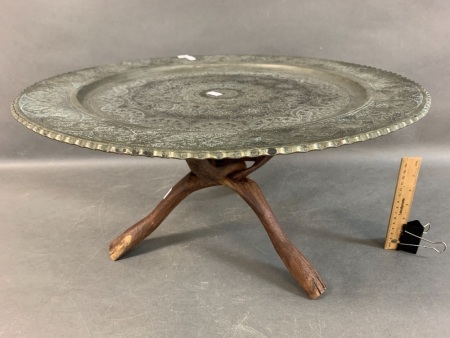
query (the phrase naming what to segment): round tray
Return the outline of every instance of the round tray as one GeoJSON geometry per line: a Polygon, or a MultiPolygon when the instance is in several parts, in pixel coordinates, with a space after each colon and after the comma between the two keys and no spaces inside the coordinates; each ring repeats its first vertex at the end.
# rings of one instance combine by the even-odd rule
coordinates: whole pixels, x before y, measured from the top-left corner
{"type": "Polygon", "coordinates": [[[393,73],[365,66],[333,61],[296,57],[264,56],[203,56],[192,60],[176,58],[154,59],[96,67],[60,75],[40,82],[24,90],[12,104],[12,112],[16,119],[32,130],[53,139],[89,148],[110,152],[171,158],[235,158],[303,152],[362,141],[389,133],[417,121],[427,113],[430,105],[430,96],[420,85],[393,73]]]}

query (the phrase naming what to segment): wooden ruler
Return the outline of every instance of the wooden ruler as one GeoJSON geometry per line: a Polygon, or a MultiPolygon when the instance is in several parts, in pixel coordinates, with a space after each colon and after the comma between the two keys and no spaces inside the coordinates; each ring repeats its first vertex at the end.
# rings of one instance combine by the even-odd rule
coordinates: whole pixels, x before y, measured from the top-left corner
{"type": "Polygon", "coordinates": [[[403,225],[407,223],[409,216],[412,204],[419,171],[422,159],[419,157],[404,157],[401,161],[399,173],[388,227],[384,249],[392,250],[393,249],[397,249],[398,241],[399,240],[403,225]]]}

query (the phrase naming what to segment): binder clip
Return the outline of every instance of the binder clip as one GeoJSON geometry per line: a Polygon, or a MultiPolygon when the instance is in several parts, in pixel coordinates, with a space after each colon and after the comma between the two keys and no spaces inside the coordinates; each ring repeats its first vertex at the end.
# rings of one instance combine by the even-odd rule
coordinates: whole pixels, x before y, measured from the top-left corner
{"type": "Polygon", "coordinates": [[[430,229],[430,222],[424,226],[417,220],[415,220],[403,225],[402,231],[399,240],[396,242],[398,243],[397,250],[401,250],[415,254],[417,253],[419,247],[425,248],[432,249],[438,253],[442,253],[446,250],[447,246],[445,242],[434,242],[430,240],[423,237],[423,234],[426,234],[430,229]],[[420,245],[421,240],[422,240],[432,245],[420,245]]]}

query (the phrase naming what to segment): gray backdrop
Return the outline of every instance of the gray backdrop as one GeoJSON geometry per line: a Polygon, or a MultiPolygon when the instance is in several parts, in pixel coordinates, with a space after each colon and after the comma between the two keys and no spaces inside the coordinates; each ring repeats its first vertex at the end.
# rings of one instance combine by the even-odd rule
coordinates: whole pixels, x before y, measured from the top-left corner
{"type": "Polygon", "coordinates": [[[449,253],[439,255],[421,248],[417,255],[381,250],[401,156],[422,156],[424,160],[411,217],[434,225],[429,237],[450,241],[449,218],[450,121],[448,117],[450,89],[450,3],[446,1],[205,1],[5,1],[0,1],[0,210],[2,215],[0,243],[0,337],[148,337],[304,337],[359,337],[450,336],[449,253]],[[399,73],[422,84],[432,95],[430,114],[413,126],[374,140],[319,152],[279,156],[255,174],[291,240],[307,255],[328,283],[328,291],[317,301],[308,301],[277,257],[257,219],[240,199],[220,187],[200,192],[183,202],[153,235],[121,261],[111,263],[106,252],[109,241],[148,212],[187,169],[183,161],[140,158],[97,152],[53,141],[27,130],[10,116],[9,104],[24,87],[56,74],[92,66],[136,59],[173,56],[181,54],[257,54],[309,56],[365,64],[399,73]]]}

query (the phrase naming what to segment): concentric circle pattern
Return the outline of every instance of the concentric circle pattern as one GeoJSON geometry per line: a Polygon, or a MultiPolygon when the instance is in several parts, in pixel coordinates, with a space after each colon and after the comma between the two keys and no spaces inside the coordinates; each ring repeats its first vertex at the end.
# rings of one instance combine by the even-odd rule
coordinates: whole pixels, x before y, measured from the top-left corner
{"type": "Polygon", "coordinates": [[[295,57],[261,56],[204,56],[192,61],[175,58],[145,60],[97,67],[60,75],[40,82],[24,90],[12,104],[12,113],[25,126],[48,137],[84,147],[111,152],[173,158],[236,158],[302,152],[347,144],[380,136],[413,123],[425,115],[430,105],[430,96],[421,86],[396,74],[369,67],[333,61],[295,57]]]}

